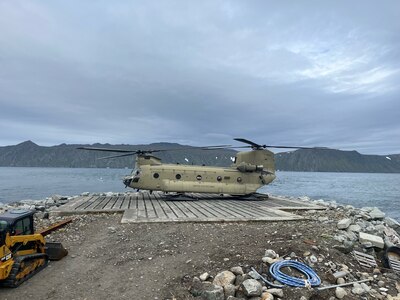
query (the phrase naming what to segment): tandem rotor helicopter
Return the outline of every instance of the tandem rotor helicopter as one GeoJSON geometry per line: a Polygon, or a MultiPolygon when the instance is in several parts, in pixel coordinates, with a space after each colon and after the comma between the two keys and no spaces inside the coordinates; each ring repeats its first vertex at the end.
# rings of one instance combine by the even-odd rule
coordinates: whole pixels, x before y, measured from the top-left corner
{"type": "Polygon", "coordinates": [[[233,147],[229,145],[225,145],[201,147],[189,147],[174,149],[136,150],[84,147],[80,147],[76,149],[122,153],[118,155],[103,157],[100,159],[105,159],[136,155],[135,167],[130,175],[124,177],[123,182],[126,187],[130,187],[138,190],[161,191],[167,193],[202,193],[225,194],[236,196],[249,196],[256,193],[259,188],[272,182],[275,178],[275,172],[274,153],[265,148],[310,149],[329,149],[322,147],[305,147],[260,145],[244,138],[235,138],[234,140],[247,144],[246,146],[233,147]],[[191,165],[169,164],[162,163],[161,159],[151,154],[156,152],[175,151],[189,149],[216,150],[229,148],[251,148],[251,151],[241,151],[237,153],[232,165],[229,167],[220,167],[191,165]]]}

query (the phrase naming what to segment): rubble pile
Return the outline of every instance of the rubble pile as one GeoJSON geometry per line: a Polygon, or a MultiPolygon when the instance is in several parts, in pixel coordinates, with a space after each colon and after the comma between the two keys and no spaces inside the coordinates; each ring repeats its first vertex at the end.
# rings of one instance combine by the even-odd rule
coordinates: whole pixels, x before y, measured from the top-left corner
{"type": "MultiPolygon", "coordinates": [[[[384,212],[375,207],[366,207],[359,209],[349,205],[340,205],[335,202],[328,202],[321,200],[313,200],[303,196],[300,200],[324,206],[326,210],[312,210],[304,212],[298,212],[311,219],[317,225],[332,227],[333,234],[319,237],[315,237],[316,241],[310,241],[309,251],[301,253],[278,254],[276,249],[267,249],[259,261],[261,265],[253,266],[262,274],[263,278],[251,270],[251,266],[247,265],[245,261],[239,266],[234,266],[230,269],[214,273],[210,270],[193,278],[189,291],[195,298],[213,300],[236,300],[299,299],[303,300],[312,299],[377,299],[400,300],[400,276],[384,264],[383,258],[385,249],[394,246],[400,246],[400,224],[395,220],[386,216],[384,212]],[[321,290],[317,288],[309,288],[306,283],[304,288],[285,287],[281,288],[272,287],[265,283],[265,279],[276,286],[283,285],[271,277],[268,271],[270,265],[282,259],[293,259],[304,263],[313,268],[322,279],[321,290]],[[355,256],[356,251],[374,258],[376,262],[376,266],[362,266],[355,256]],[[340,251],[341,255],[333,259],[332,250],[318,246],[318,239],[326,239],[332,241],[334,250],[340,251]]],[[[295,277],[304,278],[303,274],[299,273],[295,277]]],[[[274,245],[273,241],[268,240],[269,245],[274,245]]],[[[275,235],[279,237],[279,232],[275,235]]]]}

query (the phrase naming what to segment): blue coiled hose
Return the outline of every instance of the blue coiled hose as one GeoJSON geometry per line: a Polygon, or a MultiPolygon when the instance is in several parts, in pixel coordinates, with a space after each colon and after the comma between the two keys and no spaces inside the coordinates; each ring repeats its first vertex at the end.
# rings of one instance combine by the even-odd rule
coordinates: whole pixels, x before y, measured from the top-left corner
{"type": "Polygon", "coordinates": [[[312,286],[312,287],[321,285],[321,280],[314,270],[308,266],[300,262],[293,260],[283,260],[274,263],[271,265],[269,271],[272,276],[273,277],[280,282],[289,286],[298,287],[312,286]],[[307,279],[304,279],[290,276],[280,271],[280,269],[286,267],[291,267],[297,270],[306,275],[307,279]]]}

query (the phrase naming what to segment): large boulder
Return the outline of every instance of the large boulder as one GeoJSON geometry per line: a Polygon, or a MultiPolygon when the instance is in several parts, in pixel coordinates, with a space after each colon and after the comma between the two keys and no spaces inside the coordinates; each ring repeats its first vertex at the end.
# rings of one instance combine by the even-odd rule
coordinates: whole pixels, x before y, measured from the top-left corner
{"type": "Polygon", "coordinates": [[[249,297],[256,296],[260,296],[262,292],[262,287],[261,283],[254,279],[246,279],[241,285],[241,287],[245,295],[249,297]]]}
{"type": "Polygon", "coordinates": [[[213,284],[223,287],[228,284],[233,284],[235,281],[236,276],[230,271],[224,271],[219,273],[214,277],[213,284]]]}
{"type": "Polygon", "coordinates": [[[209,300],[224,300],[224,290],[221,286],[215,285],[210,282],[201,282],[200,279],[195,277],[193,280],[192,285],[190,289],[191,294],[196,297],[202,297],[202,299],[209,300]]]}

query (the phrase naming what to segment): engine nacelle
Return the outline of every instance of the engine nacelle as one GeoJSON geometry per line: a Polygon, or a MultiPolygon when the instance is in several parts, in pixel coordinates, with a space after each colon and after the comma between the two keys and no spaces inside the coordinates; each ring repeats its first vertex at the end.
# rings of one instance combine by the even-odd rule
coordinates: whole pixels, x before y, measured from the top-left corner
{"type": "Polygon", "coordinates": [[[262,171],[263,169],[263,165],[255,165],[243,162],[241,162],[237,167],[237,169],[241,172],[249,172],[262,171]]]}

